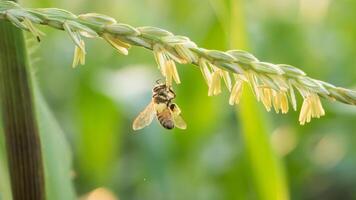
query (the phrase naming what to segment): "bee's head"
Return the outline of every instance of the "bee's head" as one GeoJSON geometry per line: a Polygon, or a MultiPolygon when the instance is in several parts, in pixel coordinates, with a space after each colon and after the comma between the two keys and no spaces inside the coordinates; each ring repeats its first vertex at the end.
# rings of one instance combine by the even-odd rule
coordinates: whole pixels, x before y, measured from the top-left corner
{"type": "Polygon", "coordinates": [[[167,85],[166,82],[161,79],[157,79],[159,80],[156,80],[156,84],[153,89],[153,92],[161,92],[165,91],[167,92],[171,92],[175,93],[172,91],[172,87],[167,85]]]}
{"type": "Polygon", "coordinates": [[[165,81],[161,80],[163,79],[159,79],[154,82],[156,83],[153,89],[153,91],[158,91],[159,90],[166,89],[167,86],[166,85],[165,81]]]}

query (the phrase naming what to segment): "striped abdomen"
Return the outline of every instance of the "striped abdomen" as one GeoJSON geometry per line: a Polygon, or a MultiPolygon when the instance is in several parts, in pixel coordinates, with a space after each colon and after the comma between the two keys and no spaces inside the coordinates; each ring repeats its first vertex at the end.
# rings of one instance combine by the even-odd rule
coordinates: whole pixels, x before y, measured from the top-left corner
{"type": "Polygon", "coordinates": [[[168,106],[166,110],[165,108],[162,112],[157,112],[157,118],[160,123],[164,128],[169,129],[173,129],[174,127],[174,123],[171,112],[168,108],[168,106]]]}

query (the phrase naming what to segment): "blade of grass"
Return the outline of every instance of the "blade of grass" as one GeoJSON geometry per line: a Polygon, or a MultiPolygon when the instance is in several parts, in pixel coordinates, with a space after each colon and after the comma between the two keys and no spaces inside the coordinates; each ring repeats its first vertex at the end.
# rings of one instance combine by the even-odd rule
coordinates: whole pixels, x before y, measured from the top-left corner
{"type": "Polygon", "coordinates": [[[112,175],[118,165],[117,156],[119,153],[122,135],[120,131],[122,122],[118,108],[115,104],[112,99],[101,93],[87,83],[87,79],[92,75],[87,74],[83,82],[80,83],[75,101],[76,105],[77,124],[80,129],[80,133],[78,136],[78,158],[77,158],[79,167],[81,172],[79,179],[86,183],[81,185],[81,190],[85,190],[93,187],[96,185],[104,185],[113,180],[112,175]]]}
{"type": "MultiPolygon", "coordinates": [[[[248,160],[251,171],[254,177],[254,184],[259,197],[259,199],[268,200],[272,199],[277,200],[285,200],[289,199],[289,193],[287,183],[282,164],[278,157],[275,155],[269,142],[267,122],[263,115],[261,107],[255,100],[250,88],[245,87],[240,106],[236,107],[236,112],[240,119],[242,124],[243,136],[247,153],[248,160]]],[[[224,12],[231,15],[228,17],[218,17],[221,19],[230,19],[230,23],[225,22],[221,25],[230,26],[223,29],[229,31],[228,36],[229,34],[230,47],[248,50],[248,41],[244,15],[244,0],[229,0],[225,6],[230,8],[229,12],[224,12]]]]}
{"type": "MultiPolygon", "coordinates": [[[[256,189],[258,190],[260,199],[271,200],[271,199],[278,200],[285,200],[289,199],[289,193],[286,178],[284,173],[284,169],[281,162],[274,152],[271,146],[268,133],[267,122],[262,111],[261,106],[253,99],[255,99],[250,89],[246,87],[246,92],[242,95],[241,104],[236,109],[241,121],[243,129],[243,134],[251,168],[254,176],[256,189]]],[[[230,36],[231,46],[237,48],[248,49],[248,39],[244,15],[244,4],[245,0],[230,0],[231,15],[230,36]]]]}
{"type": "Polygon", "coordinates": [[[36,108],[36,113],[39,120],[39,130],[43,148],[43,155],[44,161],[46,190],[46,195],[47,199],[52,200],[73,200],[77,199],[72,181],[73,175],[74,173],[72,167],[72,157],[69,145],[67,142],[63,132],[59,126],[56,120],[49,109],[38,88],[34,83],[34,97],[36,108]]]}

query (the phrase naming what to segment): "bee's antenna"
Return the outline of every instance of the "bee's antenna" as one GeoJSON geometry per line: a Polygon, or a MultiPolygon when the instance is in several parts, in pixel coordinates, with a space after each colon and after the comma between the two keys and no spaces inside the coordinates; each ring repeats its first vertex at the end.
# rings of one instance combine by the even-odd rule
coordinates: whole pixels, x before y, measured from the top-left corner
{"type": "Polygon", "coordinates": [[[156,81],[157,84],[162,84],[162,79],[159,79],[157,80],[156,81]]]}

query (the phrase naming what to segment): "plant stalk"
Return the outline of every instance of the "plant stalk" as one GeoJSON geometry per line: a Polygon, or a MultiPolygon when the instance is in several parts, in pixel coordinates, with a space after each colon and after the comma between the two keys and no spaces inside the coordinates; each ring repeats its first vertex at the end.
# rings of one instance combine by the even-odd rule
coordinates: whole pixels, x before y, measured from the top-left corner
{"type": "Polygon", "coordinates": [[[40,139],[34,111],[33,99],[30,85],[30,77],[28,73],[28,65],[24,37],[22,31],[8,22],[0,20],[0,95],[2,115],[7,153],[13,200],[44,200],[45,196],[44,175],[40,139]]]}
{"type": "MultiPolygon", "coordinates": [[[[267,200],[271,199],[278,200],[290,200],[287,182],[284,172],[284,168],[282,162],[278,157],[273,150],[269,140],[268,127],[267,122],[258,104],[254,99],[255,98],[249,88],[245,87],[246,91],[242,94],[241,103],[236,109],[236,111],[240,117],[243,132],[243,136],[248,156],[248,161],[254,177],[254,184],[259,197],[259,199],[267,200]]],[[[230,43],[232,47],[237,48],[248,49],[248,41],[244,15],[244,4],[247,0],[230,0],[231,16],[231,34],[230,43]]]]}

